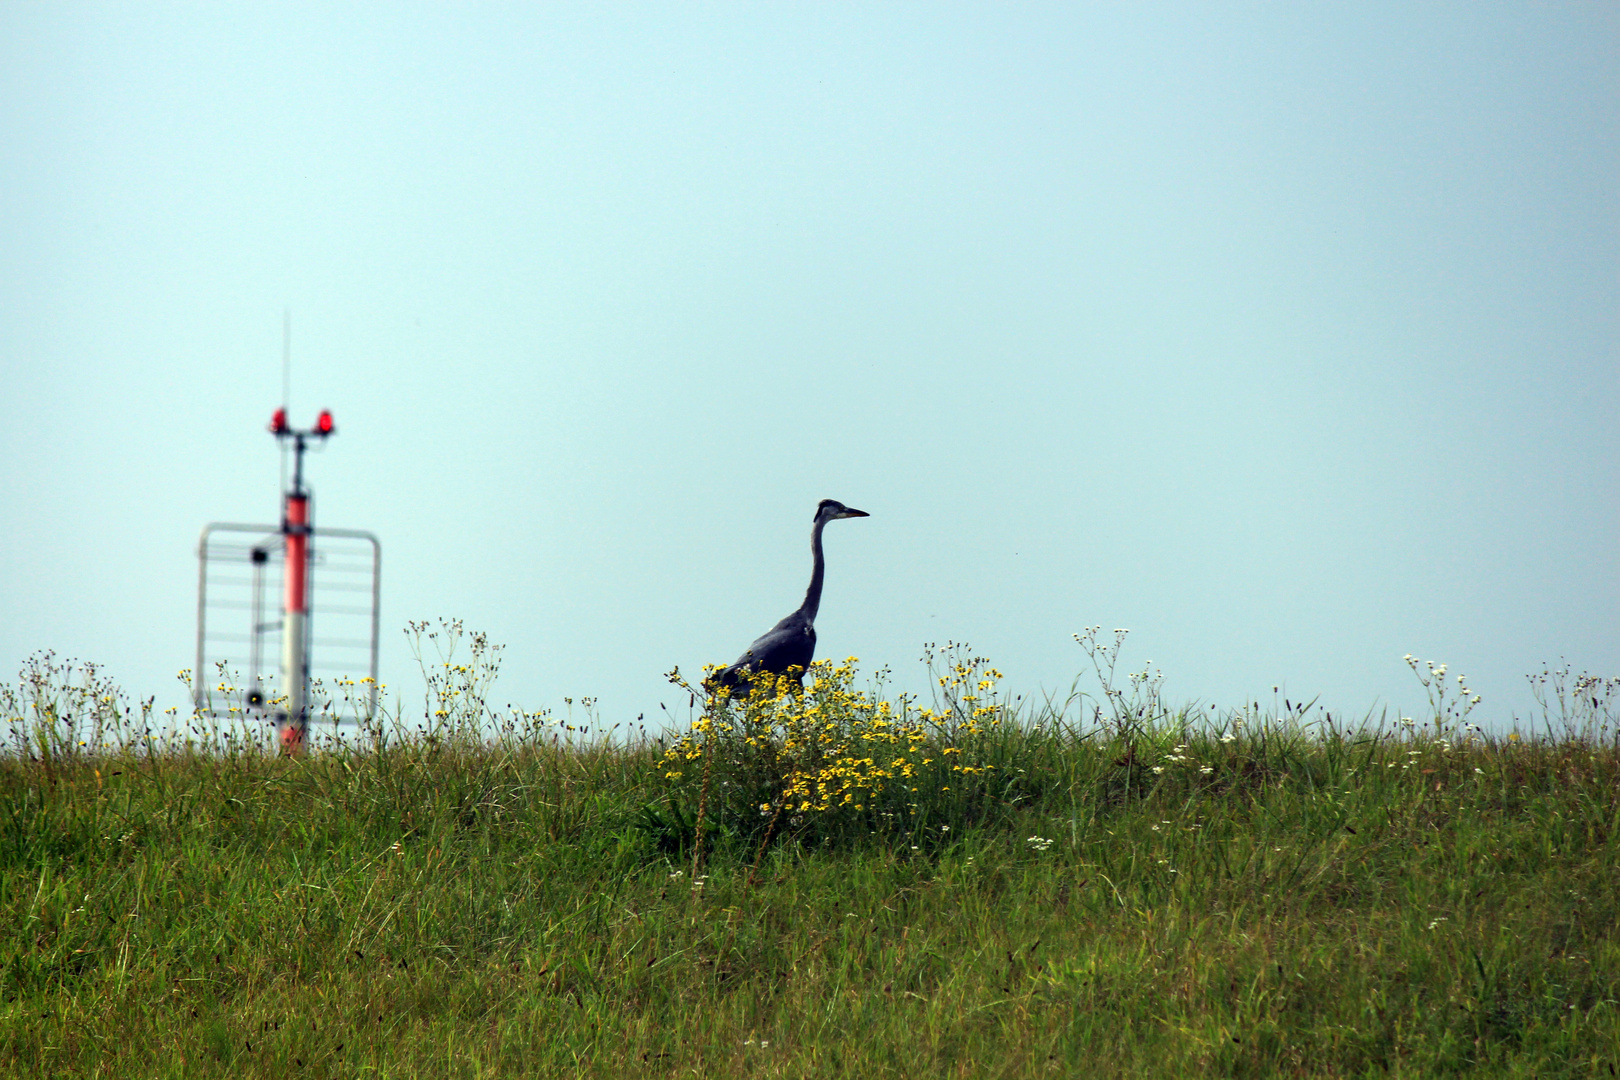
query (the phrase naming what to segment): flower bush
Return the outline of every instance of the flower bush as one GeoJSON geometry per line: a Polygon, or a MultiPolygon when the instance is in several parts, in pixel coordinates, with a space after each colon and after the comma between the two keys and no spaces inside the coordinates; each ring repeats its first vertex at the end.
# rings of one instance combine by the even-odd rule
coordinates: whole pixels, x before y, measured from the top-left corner
{"type": "MultiPolygon", "coordinates": [[[[703,713],[665,747],[659,767],[674,800],[696,807],[698,816],[720,832],[747,835],[790,832],[803,838],[829,837],[850,828],[911,831],[917,819],[942,816],[925,812],[943,801],[956,802],[979,789],[996,766],[987,759],[988,740],[1008,714],[996,693],[999,672],[955,649],[942,656],[943,672],[935,665],[936,696],[932,707],[920,707],[905,694],[891,701],[881,696],[882,672],[871,693],[857,686],[857,658],[813,663],[800,682],[797,671],[780,676],[761,675],[734,700],[724,692],[707,698],[703,713]]],[[[677,671],[670,672],[670,681],[700,696],[677,671]]]]}

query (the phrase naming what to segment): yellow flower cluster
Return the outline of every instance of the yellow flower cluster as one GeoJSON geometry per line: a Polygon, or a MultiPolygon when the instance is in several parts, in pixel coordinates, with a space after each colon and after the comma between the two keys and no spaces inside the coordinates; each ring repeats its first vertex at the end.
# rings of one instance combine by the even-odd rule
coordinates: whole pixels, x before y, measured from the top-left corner
{"type": "Polygon", "coordinates": [[[880,700],[855,686],[856,657],[840,663],[822,661],[812,664],[801,685],[796,675],[755,677],[745,699],[729,700],[724,693],[711,700],[704,714],[665,750],[662,769],[667,780],[680,781],[688,764],[708,758],[752,775],[767,801],[756,804],[761,815],[784,812],[795,815],[846,809],[861,811],[879,802],[890,807],[913,804],[920,789],[948,790],[952,777],[982,773],[992,766],[965,763],[962,743],[1001,721],[993,690],[1000,673],[967,663],[944,679],[943,709],[916,708],[904,695],[895,701],[880,700]]]}

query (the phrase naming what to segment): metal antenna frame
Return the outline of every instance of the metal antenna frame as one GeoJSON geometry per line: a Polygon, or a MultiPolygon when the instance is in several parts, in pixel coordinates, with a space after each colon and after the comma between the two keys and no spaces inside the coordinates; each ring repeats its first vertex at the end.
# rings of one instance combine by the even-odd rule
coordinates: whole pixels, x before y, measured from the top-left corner
{"type": "Polygon", "coordinates": [[[304,452],[312,442],[323,442],[336,431],[330,412],[323,410],[312,428],[300,430],[287,425],[285,406],[276,410],[269,428],[285,451],[290,440],[295,460],[292,486],[284,491],[281,526],[214,522],[204,528],[199,541],[199,567],[197,661],[193,679],[194,703],[199,710],[210,710],[205,673],[207,582],[211,534],[221,531],[256,532],[267,537],[249,550],[253,574],[251,654],[253,686],[245,703],[254,710],[263,710],[267,700],[259,682],[262,675],[260,637],[265,630],[279,628],[282,632],[282,678],[285,707],[276,713],[279,738],[283,751],[294,755],[304,749],[309,717],[310,630],[315,537],[321,535],[366,541],[372,546],[369,709],[374,715],[378,698],[378,652],[380,609],[380,545],[374,534],[358,530],[314,528],[310,494],[303,481],[304,452]],[[278,535],[283,555],[283,617],[275,626],[263,620],[263,568],[277,542],[269,537],[278,535]]]}

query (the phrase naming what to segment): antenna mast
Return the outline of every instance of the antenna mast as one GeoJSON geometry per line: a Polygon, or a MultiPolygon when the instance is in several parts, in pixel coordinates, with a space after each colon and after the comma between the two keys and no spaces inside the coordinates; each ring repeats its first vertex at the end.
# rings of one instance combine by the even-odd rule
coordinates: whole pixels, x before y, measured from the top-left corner
{"type": "Polygon", "coordinates": [[[269,429],[283,444],[292,441],[295,464],[292,486],[285,490],[281,531],[284,542],[284,594],[283,605],[282,676],[285,710],[278,716],[280,741],[283,751],[292,755],[302,752],[308,724],[309,654],[308,620],[310,539],[313,533],[309,493],[303,483],[303,460],[308,441],[315,438],[323,442],[336,431],[330,411],[322,410],[313,429],[299,430],[288,425],[285,409],[277,409],[269,429]]]}
{"type": "Polygon", "coordinates": [[[281,751],[296,755],[306,750],[311,713],[318,710],[336,722],[367,722],[377,713],[378,638],[380,603],[380,545],[373,533],[313,526],[313,498],[304,478],[304,454],[312,443],[323,443],[336,432],[331,411],[322,410],[311,427],[302,430],[289,425],[290,377],[290,310],[283,309],[282,405],[276,409],[268,427],[280,447],[283,506],[280,525],[215,522],[204,527],[198,546],[199,569],[196,666],[192,672],[194,703],[199,715],[274,718],[281,751]],[[340,709],[352,705],[355,715],[343,718],[312,699],[311,652],[315,644],[335,650],[366,649],[367,679],[342,683],[348,687],[365,687],[358,700],[347,691],[340,709]],[[326,611],[342,620],[349,615],[368,618],[364,636],[312,641],[311,616],[319,592],[315,583],[316,539],[321,538],[322,574],[339,576],[325,591],[370,591],[370,608],[354,606],[352,597],[343,597],[326,611]],[[223,680],[229,663],[242,659],[223,646],[210,651],[210,641],[247,641],[250,687],[238,705],[230,703],[231,688],[222,680],[216,690],[228,698],[216,707],[206,674],[208,659],[215,659],[223,680]],[[261,664],[261,637],[280,636],[281,697],[278,701],[267,696],[261,664]],[[208,633],[208,613],[210,606],[250,610],[249,635],[208,633]],[[265,620],[267,566],[281,562],[281,620],[265,620]],[[228,593],[241,584],[251,588],[247,601],[228,599],[210,603],[209,596],[223,586],[228,593]],[[222,542],[217,536],[225,532],[258,534],[252,544],[222,542]],[[210,579],[210,565],[221,564],[229,579],[210,579]],[[241,580],[239,561],[244,555],[251,569],[251,580],[241,580]]]}

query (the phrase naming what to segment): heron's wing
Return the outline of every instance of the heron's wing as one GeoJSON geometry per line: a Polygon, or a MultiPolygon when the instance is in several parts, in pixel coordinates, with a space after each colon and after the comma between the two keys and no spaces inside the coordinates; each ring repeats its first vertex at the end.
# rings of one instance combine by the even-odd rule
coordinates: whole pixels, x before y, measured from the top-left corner
{"type": "Polygon", "coordinates": [[[755,641],[734,666],[746,666],[779,674],[791,667],[808,668],[813,656],[816,637],[813,624],[801,618],[789,616],[755,641]]]}

